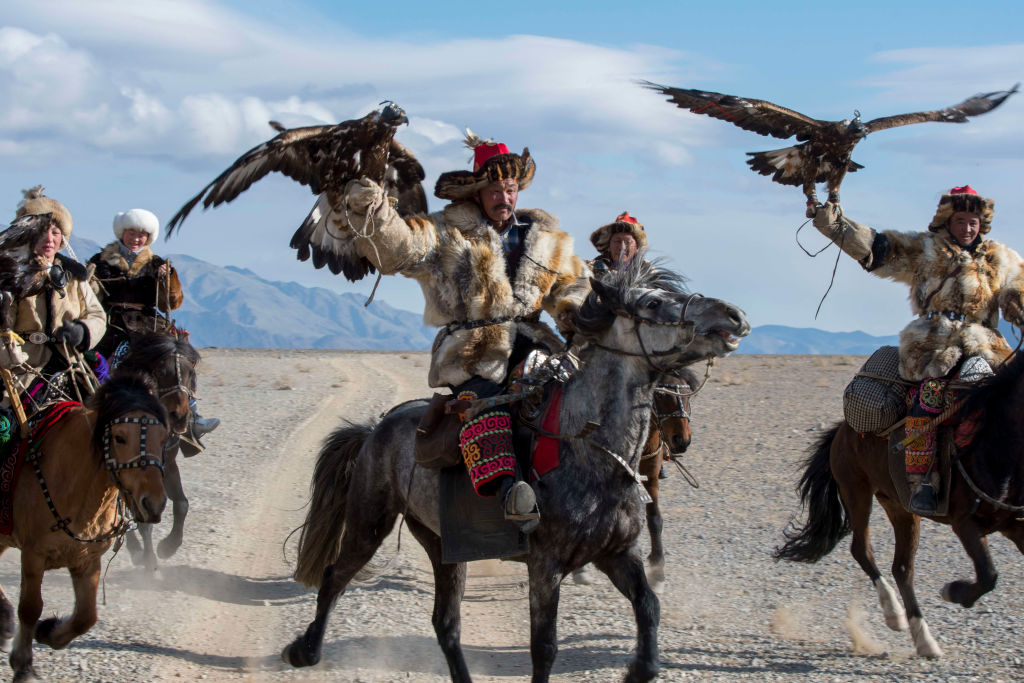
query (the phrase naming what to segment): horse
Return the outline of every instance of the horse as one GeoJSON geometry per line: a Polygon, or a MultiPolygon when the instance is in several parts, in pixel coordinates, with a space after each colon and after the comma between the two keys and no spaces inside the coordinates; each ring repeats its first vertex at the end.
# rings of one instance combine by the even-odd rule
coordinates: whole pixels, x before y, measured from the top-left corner
{"type": "MultiPolygon", "coordinates": [[[[807,521],[802,527],[786,529],[786,542],[774,552],[777,559],[814,563],[830,553],[841,539],[852,532],[851,552],[875,588],[888,628],[909,631],[917,654],[931,659],[943,656],[924,619],[914,591],[914,560],[920,537],[920,517],[903,508],[889,473],[887,440],[871,434],[861,436],[844,421],[822,434],[811,450],[799,485],[800,497],[807,510],[807,521]],[[892,571],[903,602],[901,609],[894,592],[877,569],[868,531],[873,496],[885,511],[896,535],[892,571]]],[[[971,443],[959,449],[949,484],[948,514],[929,516],[930,520],[951,526],[974,565],[975,580],[955,580],[943,585],[941,598],[968,608],[995,587],[997,576],[985,537],[996,531],[1008,537],[1024,554],[1024,458],[1020,456],[1024,432],[1018,414],[1024,403],[1024,356],[1019,354],[992,377],[963,392],[963,404],[955,418],[976,420],[977,429],[971,443]]]]}
{"type": "Polygon", "coordinates": [[[24,464],[31,464],[34,476],[23,470],[11,491],[14,515],[10,534],[0,535],[0,554],[9,547],[21,548],[21,578],[17,635],[14,634],[14,606],[0,588],[0,639],[6,649],[14,635],[10,658],[15,681],[36,680],[32,651],[33,639],[59,650],[72,640],[90,629],[97,622],[96,597],[102,557],[114,538],[124,533],[130,517],[145,522],[158,522],[166,503],[163,480],[163,445],[168,435],[166,411],[151,393],[152,385],[142,376],[121,373],[104,384],[85,406],[74,402],[56,404],[33,417],[32,423],[50,425],[42,435],[37,430],[21,447],[25,448],[24,464]],[[74,611],[69,618],[52,617],[39,621],[43,606],[41,587],[44,570],[68,567],[75,595],[74,611]]]}
{"type": "MultiPolygon", "coordinates": [[[[530,648],[534,683],[547,682],[557,651],[555,628],[561,579],[572,571],[592,561],[631,602],[637,625],[637,647],[625,680],[646,682],[657,676],[659,601],[647,582],[638,542],[643,506],[635,468],[647,436],[655,381],[662,373],[705,358],[723,356],[736,349],[750,327],[743,312],[729,303],[683,292],[681,280],[669,271],[629,269],[601,282],[590,280],[593,289],[574,317],[581,367],[564,385],[559,429],[559,466],[533,483],[542,518],[529,538],[529,553],[520,558],[528,568],[531,624],[530,648]]],[[[460,605],[466,582],[466,564],[442,564],[439,511],[439,472],[414,466],[414,434],[426,405],[422,400],[398,406],[376,424],[344,425],[326,439],[314,470],[309,510],[299,536],[296,580],[318,588],[316,615],[304,633],[284,648],[281,658],[296,668],[319,662],[329,611],[352,578],[372,558],[400,514],[431,560],[436,583],[432,623],[453,682],[471,681],[460,643],[460,605]]]]}
{"type": "MultiPolygon", "coordinates": [[[[690,398],[701,384],[691,368],[683,367],[663,377],[655,386],[650,426],[638,468],[639,474],[645,478],[643,484],[651,500],[646,507],[646,518],[651,547],[647,560],[648,564],[647,577],[653,589],[658,590],[665,578],[664,567],[664,547],[662,541],[663,520],[659,505],[660,475],[666,459],[684,454],[691,442],[690,409],[690,398]]],[[[575,583],[583,585],[593,584],[593,575],[587,565],[574,571],[572,575],[575,583]]]]}
{"type": "Polygon", "coordinates": [[[129,351],[118,364],[117,369],[149,375],[156,384],[157,397],[167,411],[172,435],[165,445],[165,488],[172,503],[173,523],[171,531],[157,544],[155,552],[152,538],[153,524],[139,523],[138,528],[141,543],[132,530],[126,536],[127,546],[134,564],[143,566],[151,572],[158,568],[157,556],[162,559],[170,558],[180,547],[183,541],[183,530],[189,507],[189,503],[184,491],[177,459],[181,446],[181,435],[187,431],[192,414],[189,403],[196,393],[196,368],[201,355],[184,337],[173,333],[151,332],[133,338],[129,351]]]}

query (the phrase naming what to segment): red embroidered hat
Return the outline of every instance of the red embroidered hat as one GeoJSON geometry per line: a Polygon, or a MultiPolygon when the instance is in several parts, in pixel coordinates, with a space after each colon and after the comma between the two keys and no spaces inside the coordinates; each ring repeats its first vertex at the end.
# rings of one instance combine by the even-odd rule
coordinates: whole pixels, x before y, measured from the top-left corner
{"type": "Polygon", "coordinates": [[[630,215],[626,210],[616,217],[615,221],[600,227],[592,233],[590,240],[599,253],[606,254],[609,248],[611,237],[617,233],[627,233],[632,235],[637,243],[638,252],[647,249],[647,240],[644,227],[635,217],[630,215]]]}
{"type": "Polygon", "coordinates": [[[435,186],[435,196],[442,199],[453,200],[461,200],[469,198],[492,182],[512,178],[516,180],[520,191],[526,189],[532,181],[535,171],[535,163],[530,156],[528,148],[524,148],[521,155],[511,153],[505,144],[482,139],[467,128],[464,144],[473,151],[473,171],[455,171],[444,173],[439,177],[435,186]]]}
{"type": "Polygon", "coordinates": [[[929,225],[929,231],[938,232],[945,229],[950,218],[957,212],[968,212],[978,214],[981,223],[980,234],[987,234],[991,228],[991,223],[994,213],[994,204],[993,200],[982,197],[969,185],[955,187],[941,197],[936,213],[929,225]]]}

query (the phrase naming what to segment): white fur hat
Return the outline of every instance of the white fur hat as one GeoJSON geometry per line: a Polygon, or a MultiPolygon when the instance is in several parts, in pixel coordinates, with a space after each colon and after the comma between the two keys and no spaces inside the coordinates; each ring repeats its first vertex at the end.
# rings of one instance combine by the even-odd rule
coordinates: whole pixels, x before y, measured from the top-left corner
{"type": "Polygon", "coordinates": [[[160,226],[157,217],[150,211],[143,209],[131,209],[125,212],[120,212],[115,215],[113,222],[113,232],[117,239],[121,240],[125,229],[134,229],[148,233],[149,237],[147,245],[153,244],[159,235],[160,226]]]}

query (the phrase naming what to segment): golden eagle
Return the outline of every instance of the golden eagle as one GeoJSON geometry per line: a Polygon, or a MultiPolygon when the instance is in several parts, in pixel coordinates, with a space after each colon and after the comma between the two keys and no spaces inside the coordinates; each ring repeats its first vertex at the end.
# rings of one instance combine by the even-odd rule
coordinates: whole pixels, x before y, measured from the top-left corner
{"type": "Polygon", "coordinates": [[[641,86],[663,93],[679,107],[730,122],[746,130],[783,139],[795,136],[802,144],[765,152],[749,153],[748,165],[761,175],[771,175],[775,182],[788,185],[800,185],[807,198],[810,216],[817,202],[815,183],[826,182],[829,192],[829,200],[838,203],[840,184],[847,173],[864,167],[851,160],[852,151],[858,142],[870,133],[900,126],[929,121],[964,123],[967,119],[993,110],[1019,89],[1019,82],[1011,90],[978,94],[950,107],[941,110],[894,115],[862,122],[859,111],[855,111],[853,120],[831,121],[817,120],[767,101],[711,92],[665,86],[639,80],[641,86]]]}
{"type": "Polygon", "coordinates": [[[426,196],[421,184],[425,177],[423,167],[408,150],[393,138],[398,126],[408,122],[405,112],[394,103],[386,102],[386,106],[361,118],[332,125],[285,129],[279,122],[271,121],[270,125],[281,132],[270,140],[248,151],[179,210],[167,225],[169,236],[201,200],[205,209],[232,201],[255,182],[271,172],[279,172],[309,187],[319,197],[305,220],[293,236],[290,245],[297,250],[297,259],[304,261],[312,257],[316,269],[327,265],[333,274],[343,273],[350,281],[359,280],[375,268],[364,258],[333,250],[330,235],[347,222],[342,199],[347,182],[366,176],[380,183],[397,202],[397,210],[402,216],[427,212],[426,196]]]}
{"type": "Polygon", "coordinates": [[[35,254],[34,247],[47,232],[53,219],[53,213],[27,214],[15,219],[8,228],[0,232],[0,331],[11,330],[15,322],[13,312],[13,302],[41,293],[48,280],[50,271],[35,254]]]}

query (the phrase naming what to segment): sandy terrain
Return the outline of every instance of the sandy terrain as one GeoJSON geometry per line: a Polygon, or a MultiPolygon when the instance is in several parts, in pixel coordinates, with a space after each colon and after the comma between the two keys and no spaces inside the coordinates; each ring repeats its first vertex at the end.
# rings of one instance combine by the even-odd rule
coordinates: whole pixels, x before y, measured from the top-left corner
{"type": "MultiPolygon", "coordinates": [[[[296,671],[282,665],[277,654],[313,618],[315,594],[289,580],[294,546],[282,543],[301,521],[312,465],[320,441],[342,418],[364,421],[400,401],[425,394],[426,354],[206,350],[200,376],[202,413],[223,419],[205,454],[183,462],[183,477],[192,504],[183,548],[152,574],[133,566],[125,550],[112,559],[106,579],[107,604],[100,608],[100,624],[64,652],[36,648],[36,667],[46,679],[71,681],[242,680],[445,681],[448,672],[431,627],[432,584],[426,558],[407,530],[385,542],[387,567],[377,582],[352,587],[334,609],[320,666],[296,671]]],[[[794,487],[805,449],[818,432],[841,415],[841,391],[863,359],[854,357],[738,356],[719,361],[705,390],[694,400],[693,445],[684,460],[702,486],[692,490],[675,470],[662,486],[669,580],[661,596],[662,680],[778,681],[951,680],[1022,680],[1024,653],[1017,635],[1024,624],[1024,561],[1004,538],[991,539],[1001,585],[970,611],[941,602],[937,591],[947,580],[972,574],[970,565],[949,529],[925,522],[917,575],[922,608],[946,657],[938,662],[914,658],[909,635],[886,630],[869,584],[842,546],[816,566],[773,563],[769,555],[797,508],[794,487]]],[[[528,609],[525,569],[514,563],[484,562],[473,566],[463,610],[463,639],[470,668],[477,681],[521,680],[529,676],[528,609]]],[[[564,583],[559,620],[559,652],[553,679],[561,681],[620,680],[633,646],[634,626],[628,604],[602,576],[593,587],[564,583]]],[[[67,575],[55,572],[44,583],[45,612],[68,613],[71,599],[67,575]]],[[[18,589],[18,552],[10,551],[0,559],[0,580],[14,598],[18,589]]],[[[879,509],[873,529],[881,566],[891,558],[891,535],[879,509]]]]}

